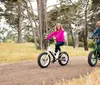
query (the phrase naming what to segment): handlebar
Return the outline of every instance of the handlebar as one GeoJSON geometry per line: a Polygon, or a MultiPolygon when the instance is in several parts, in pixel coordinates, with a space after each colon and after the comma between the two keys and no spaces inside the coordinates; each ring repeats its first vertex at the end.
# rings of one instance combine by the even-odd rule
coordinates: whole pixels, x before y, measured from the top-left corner
{"type": "Polygon", "coordinates": [[[100,36],[95,36],[93,37],[89,37],[89,39],[100,39],[100,36]]]}
{"type": "Polygon", "coordinates": [[[100,36],[95,36],[91,38],[91,36],[89,39],[93,39],[93,43],[97,44],[96,43],[96,42],[99,38],[100,40],[100,36]]]}
{"type": "Polygon", "coordinates": [[[49,47],[50,45],[51,44],[56,40],[53,38],[51,39],[43,39],[47,41],[49,47]]]}

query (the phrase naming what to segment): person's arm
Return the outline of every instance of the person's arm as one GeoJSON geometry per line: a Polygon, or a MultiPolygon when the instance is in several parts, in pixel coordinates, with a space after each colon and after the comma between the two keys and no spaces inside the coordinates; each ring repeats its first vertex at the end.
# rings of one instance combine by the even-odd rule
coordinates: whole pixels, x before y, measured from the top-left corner
{"type": "Polygon", "coordinates": [[[53,32],[47,36],[46,39],[51,39],[55,34],[55,32],[53,32]]]}
{"type": "Polygon", "coordinates": [[[94,32],[90,35],[90,38],[92,38],[97,34],[98,30],[98,28],[96,28],[94,32]]]}

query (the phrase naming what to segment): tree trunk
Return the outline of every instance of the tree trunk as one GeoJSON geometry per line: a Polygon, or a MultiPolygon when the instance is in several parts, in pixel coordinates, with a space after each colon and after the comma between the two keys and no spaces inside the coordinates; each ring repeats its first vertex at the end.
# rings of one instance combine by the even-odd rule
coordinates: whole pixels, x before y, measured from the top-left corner
{"type": "MultiPolygon", "coordinates": [[[[37,35],[39,35],[35,37],[37,37],[35,41],[36,41],[35,44],[36,44],[36,48],[39,49],[40,49],[40,40],[41,38],[40,37],[39,28],[36,23],[35,16],[33,15],[35,15],[33,11],[32,5],[30,1],[31,0],[28,0],[30,4],[30,6],[32,13],[33,20],[35,24],[35,26],[37,30],[37,35]],[[38,41],[38,42],[37,43],[37,41],[38,41]]],[[[33,29],[33,31],[34,31],[34,30],[33,29]]],[[[35,32],[35,34],[36,34],[36,33],[35,32]]]]}
{"type": "Polygon", "coordinates": [[[87,13],[85,13],[85,27],[83,39],[84,41],[84,47],[85,51],[88,51],[88,43],[87,39],[88,33],[87,20],[87,13]]]}
{"type": "MultiPolygon", "coordinates": [[[[37,49],[39,45],[38,45],[36,37],[36,32],[33,25],[31,15],[29,11],[28,4],[26,2],[27,11],[28,15],[32,28],[33,37],[35,44],[35,45],[37,49]]],[[[31,8],[31,10],[32,10],[32,9],[31,8]]]]}
{"type": "Polygon", "coordinates": [[[73,34],[73,30],[71,30],[71,34],[72,38],[73,48],[78,48],[79,46],[79,38],[78,34],[74,32],[73,34]]]}
{"type": "Polygon", "coordinates": [[[64,32],[65,41],[65,45],[69,46],[68,45],[68,33],[66,32],[64,32]]]}
{"type": "Polygon", "coordinates": [[[44,44],[45,39],[44,41],[46,30],[46,8],[47,0],[37,0],[38,11],[39,21],[39,26],[40,40],[40,45],[41,49],[46,49],[47,43],[46,41],[44,44]]]}
{"type": "Polygon", "coordinates": [[[79,46],[79,38],[78,34],[75,34],[74,37],[75,44],[75,48],[78,48],[79,46]]]}
{"type": "Polygon", "coordinates": [[[84,47],[85,51],[88,51],[88,45],[87,38],[84,31],[83,42],[84,40],[84,47]]]}
{"type": "Polygon", "coordinates": [[[87,20],[87,12],[88,0],[87,3],[85,11],[85,24],[84,35],[83,40],[84,38],[84,47],[85,51],[88,51],[88,43],[87,39],[88,35],[88,31],[87,20]]]}
{"type": "Polygon", "coordinates": [[[71,30],[71,34],[73,46],[74,49],[75,47],[74,37],[72,29],[71,30]]]}
{"type": "Polygon", "coordinates": [[[18,10],[19,8],[18,13],[18,41],[16,42],[21,43],[22,43],[22,37],[21,30],[22,32],[21,26],[22,22],[21,17],[21,5],[22,4],[18,3],[18,10]]]}

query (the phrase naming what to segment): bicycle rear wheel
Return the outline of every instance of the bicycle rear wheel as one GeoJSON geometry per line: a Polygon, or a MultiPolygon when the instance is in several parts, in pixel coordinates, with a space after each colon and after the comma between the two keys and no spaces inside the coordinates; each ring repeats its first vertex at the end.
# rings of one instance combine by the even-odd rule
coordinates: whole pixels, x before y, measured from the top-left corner
{"type": "Polygon", "coordinates": [[[60,55],[60,59],[58,61],[61,66],[63,66],[67,64],[69,60],[69,55],[65,52],[61,52],[60,55]]]}

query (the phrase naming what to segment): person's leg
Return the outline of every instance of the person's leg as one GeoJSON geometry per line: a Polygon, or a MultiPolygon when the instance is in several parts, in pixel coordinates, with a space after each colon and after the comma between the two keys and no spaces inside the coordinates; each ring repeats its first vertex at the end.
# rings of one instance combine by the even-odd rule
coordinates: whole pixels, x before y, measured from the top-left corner
{"type": "MultiPolygon", "coordinates": [[[[58,51],[58,50],[61,51],[60,46],[64,45],[64,42],[57,42],[55,45],[55,56],[56,54],[58,51]]],[[[54,63],[56,60],[54,58],[52,62],[54,63]]]]}
{"type": "Polygon", "coordinates": [[[57,42],[55,45],[55,53],[59,52],[58,51],[58,50],[61,51],[60,46],[64,45],[64,42],[57,42]]]}
{"type": "Polygon", "coordinates": [[[55,53],[57,53],[58,49],[59,49],[58,44],[57,42],[55,45],[55,53]]]}
{"type": "Polygon", "coordinates": [[[98,44],[96,45],[100,45],[100,39],[98,39],[96,43],[98,44]]]}
{"type": "MultiPolygon", "coordinates": [[[[96,43],[100,49],[100,39],[98,39],[96,43]]],[[[99,55],[99,61],[100,59],[100,53],[99,55]]]]}

